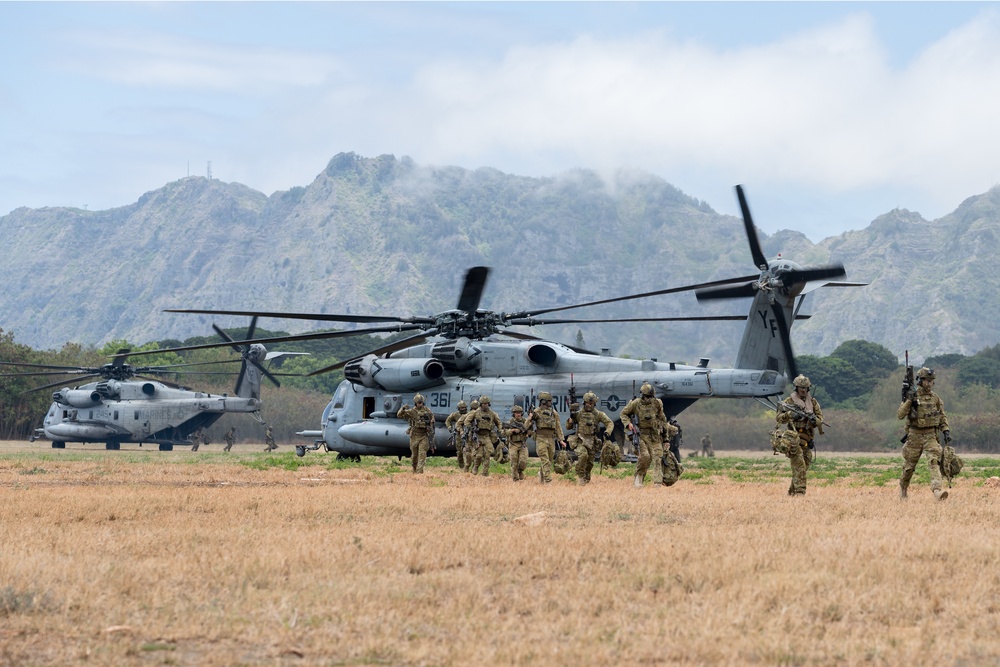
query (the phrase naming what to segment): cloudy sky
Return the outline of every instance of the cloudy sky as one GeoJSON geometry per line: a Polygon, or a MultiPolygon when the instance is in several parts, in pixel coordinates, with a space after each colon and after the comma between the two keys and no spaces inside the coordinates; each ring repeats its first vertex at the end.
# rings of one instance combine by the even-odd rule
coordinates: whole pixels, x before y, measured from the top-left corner
{"type": "Polygon", "coordinates": [[[0,1],[0,216],[18,207],[73,206],[94,210],[125,205],[179,177],[205,174],[210,160],[213,177],[245,184],[267,194],[310,183],[336,152],[406,155],[423,165],[489,166],[520,175],[549,176],[577,167],[609,174],[622,167],[651,171],[723,213],[738,213],[732,185],[745,183],[757,224],[768,233],[785,228],[801,230],[814,240],[867,225],[879,214],[900,206],[934,219],[954,210],[967,197],[985,192],[1000,180],[1000,5],[989,3],[886,2],[436,3],[22,3],[0,1]]]}

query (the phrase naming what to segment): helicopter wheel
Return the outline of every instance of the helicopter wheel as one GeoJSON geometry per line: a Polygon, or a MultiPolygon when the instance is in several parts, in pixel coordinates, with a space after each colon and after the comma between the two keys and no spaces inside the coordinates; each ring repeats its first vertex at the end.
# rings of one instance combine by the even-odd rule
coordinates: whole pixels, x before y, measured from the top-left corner
{"type": "Polygon", "coordinates": [[[158,449],[159,447],[159,451],[172,451],[173,449],[173,444],[171,443],[160,443],[158,449]]]}
{"type": "Polygon", "coordinates": [[[304,457],[306,452],[305,447],[303,446],[297,445],[295,448],[295,452],[298,457],[304,457]]]}
{"type": "Polygon", "coordinates": [[[66,445],[66,443],[61,441],[53,441],[51,445],[52,448],[59,449],[65,449],[66,445]]]}
{"type": "Polygon", "coordinates": [[[106,442],[106,449],[109,450],[120,450],[120,444],[119,442],[115,442],[109,441],[110,442],[106,442]]]}

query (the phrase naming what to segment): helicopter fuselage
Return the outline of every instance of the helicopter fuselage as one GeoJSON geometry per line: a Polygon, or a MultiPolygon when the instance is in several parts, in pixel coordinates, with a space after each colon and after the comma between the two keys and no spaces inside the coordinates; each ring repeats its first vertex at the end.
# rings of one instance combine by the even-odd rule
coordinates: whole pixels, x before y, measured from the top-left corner
{"type": "MultiPolygon", "coordinates": [[[[551,341],[519,341],[496,336],[478,342],[464,339],[413,346],[385,358],[364,358],[344,370],[346,375],[321,417],[321,444],[344,455],[406,455],[410,448],[406,422],[394,416],[403,404],[413,404],[413,395],[420,392],[437,419],[434,453],[447,456],[456,452],[442,423],[463,399],[467,404],[485,394],[491,397],[491,406],[505,422],[511,418],[514,404],[530,410],[542,390],[553,394],[553,406],[564,420],[569,414],[571,402],[590,390],[599,396],[598,407],[614,420],[628,401],[637,396],[644,382],[652,384],[668,415],[675,415],[696,401],[705,397],[753,398],[780,395],[785,389],[786,377],[774,370],[710,369],[706,364],[693,366],[579,353],[551,341]],[[456,365],[453,351],[461,351],[456,365]],[[444,346],[453,353],[450,359],[444,346]]],[[[301,433],[307,437],[316,435],[315,430],[301,433]]]]}
{"type": "Polygon", "coordinates": [[[196,429],[208,427],[226,413],[255,413],[261,409],[260,399],[213,394],[171,387],[156,381],[123,381],[109,380],[87,384],[71,389],[65,388],[53,393],[52,403],[37,434],[52,441],[54,447],[64,446],[66,442],[104,442],[114,450],[121,442],[140,443],[156,443],[169,449],[174,444],[191,444],[187,437],[196,429]]]}

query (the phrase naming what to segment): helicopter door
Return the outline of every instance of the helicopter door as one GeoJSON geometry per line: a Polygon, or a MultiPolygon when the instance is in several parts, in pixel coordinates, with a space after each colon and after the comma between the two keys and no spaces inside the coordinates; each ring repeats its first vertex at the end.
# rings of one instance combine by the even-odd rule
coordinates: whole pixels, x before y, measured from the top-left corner
{"type": "Polygon", "coordinates": [[[365,396],[363,399],[363,419],[370,419],[372,413],[375,409],[375,396],[365,396]]]}

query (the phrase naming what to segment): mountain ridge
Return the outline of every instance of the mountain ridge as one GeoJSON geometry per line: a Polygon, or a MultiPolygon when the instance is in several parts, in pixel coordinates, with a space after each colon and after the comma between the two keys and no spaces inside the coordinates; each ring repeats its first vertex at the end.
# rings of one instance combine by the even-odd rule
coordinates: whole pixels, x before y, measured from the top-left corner
{"type": "MultiPolygon", "coordinates": [[[[229,327],[239,319],[161,313],[164,308],[212,308],[389,315],[427,315],[453,308],[467,267],[494,266],[481,307],[507,311],[558,306],[753,273],[741,219],[718,213],[654,175],[621,170],[610,183],[594,172],[580,169],[544,179],[512,175],[493,169],[421,166],[406,158],[340,153],[307,185],[266,195],[241,184],[188,176],[142,195],[135,203],[101,212],[67,208],[18,209],[0,218],[5,260],[0,266],[2,327],[26,344],[49,349],[70,341],[96,345],[121,337],[135,343],[208,334],[212,320],[229,327]]],[[[917,358],[949,352],[970,354],[998,341],[989,320],[1000,314],[999,279],[992,270],[1000,228],[1000,188],[967,199],[952,213],[932,222],[902,208],[878,216],[869,226],[814,243],[794,229],[759,235],[766,256],[782,255],[805,266],[841,261],[847,268],[847,280],[872,283],[864,288],[824,288],[809,296],[804,311],[813,316],[793,327],[796,353],[827,354],[845,340],[863,338],[917,358]]],[[[718,363],[732,363],[742,323],[673,323],[666,325],[614,324],[536,327],[532,334],[575,344],[578,329],[589,347],[625,354],[683,361],[710,355],[718,363]]],[[[702,306],[688,293],[565,312],[578,318],[745,314],[750,304],[738,301],[702,306]]],[[[323,324],[282,320],[267,327],[301,331],[323,324]]]]}

